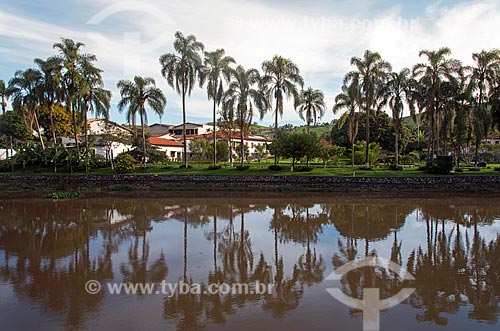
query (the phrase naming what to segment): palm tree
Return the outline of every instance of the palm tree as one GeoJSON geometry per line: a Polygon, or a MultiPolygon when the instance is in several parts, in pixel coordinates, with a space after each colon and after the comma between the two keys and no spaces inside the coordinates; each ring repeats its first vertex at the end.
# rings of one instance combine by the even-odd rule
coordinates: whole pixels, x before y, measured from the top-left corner
{"type": "Polygon", "coordinates": [[[24,119],[26,127],[32,131],[36,130],[42,150],[45,150],[45,147],[38,120],[39,102],[39,87],[42,79],[42,75],[37,69],[28,69],[24,71],[17,71],[14,77],[9,82],[8,88],[6,90],[6,96],[12,99],[12,105],[14,110],[21,114],[24,119]]]}
{"type": "Polygon", "coordinates": [[[102,116],[107,120],[109,117],[109,112],[111,96],[111,92],[103,88],[103,82],[101,74],[102,70],[95,67],[93,63],[84,59],[81,70],[83,79],[80,83],[80,87],[79,92],[80,96],[81,110],[84,120],[85,150],[86,156],[89,156],[88,130],[88,112],[91,111],[96,116],[102,116]]]}
{"type": "Polygon", "coordinates": [[[61,42],[53,44],[53,48],[59,51],[58,57],[61,61],[63,69],[62,72],[62,85],[64,93],[64,100],[69,113],[71,114],[72,118],[77,161],[78,162],[80,158],[79,146],[77,137],[78,133],[77,127],[78,125],[76,111],[79,93],[79,84],[82,79],[81,64],[85,61],[92,62],[96,61],[95,55],[81,53],[81,48],[85,46],[83,43],[75,41],[71,39],[62,38],[61,42]]]}
{"type": "Polygon", "coordinates": [[[395,72],[391,73],[384,87],[383,92],[384,104],[388,104],[388,105],[392,112],[393,122],[393,126],[395,134],[395,166],[399,167],[399,135],[402,128],[402,120],[405,103],[410,105],[409,98],[410,93],[409,90],[410,70],[407,68],[403,68],[399,73],[395,72]]]}
{"type": "MultiPolygon", "coordinates": [[[[278,131],[278,115],[283,116],[283,102],[284,96],[288,97],[293,96],[295,104],[299,97],[297,86],[303,87],[304,82],[297,65],[290,60],[276,54],[271,61],[266,61],[262,64],[262,68],[264,75],[262,78],[262,84],[267,90],[268,95],[275,98],[276,104],[274,111],[275,119],[275,129],[274,136],[277,137],[278,131]]],[[[277,165],[278,155],[275,154],[274,164],[277,165]]]]}
{"type": "Polygon", "coordinates": [[[224,49],[219,49],[213,52],[205,52],[204,68],[201,73],[201,86],[207,79],[207,90],[208,98],[213,100],[213,137],[214,159],[214,166],[217,165],[217,155],[216,118],[217,106],[220,105],[224,91],[223,90],[223,77],[227,83],[230,79],[230,65],[235,63],[235,60],[229,56],[225,56],[225,52],[224,49]]]}
{"type": "Polygon", "coordinates": [[[53,106],[56,101],[61,98],[61,90],[60,86],[61,72],[62,68],[60,59],[56,57],[51,57],[46,60],[40,59],[38,58],[34,60],[40,70],[42,77],[40,84],[40,91],[42,104],[43,104],[48,108],[53,142],[55,144],[57,143],[53,113],[53,106]]]}
{"type": "Polygon", "coordinates": [[[351,78],[351,82],[349,85],[345,84],[342,87],[342,93],[338,94],[335,99],[335,104],[333,108],[333,113],[335,114],[342,109],[348,110],[341,116],[337,122],[338,127],[342,128],[346,121],[348,122],[348,137],[351,144],[351,164],[354,168],[354,147],[356,138],[358,133],[359,121],[361,113],[356,111],[362,107],[362,98],[360,89],[359,80],[351,78]]]}
{"type": "Polygon", "coordinates": [[[7,107],[6,100],[6,86],[4,81],[2,80],[0,80],[0,94],[1,102],[2,114],[5,114],[6,110],[6,105],[7,107]]]}
{"type": "Polygon", "coordinates": [[[439,147],[440,113],[442,106],[441,97],[442,85],[444,81],[454,82],[455,80],[453,73],[459,69],[460,65],[459,61],[447,58],[451,53],[450,48],[441,48],[436,51],[422,50],[418,55],[427,57],[427,63],[421,63],[416,65],[413,69],[413,73],[416,79],[418,79],[420,85],[425,87],[427,92],[426,95],[425,106],[429,120],[429,125],[430,129],[428,147],[428,161],[430,157],[430,150],[436,151],[439,147]]]}
{"type": "Polygon", "coordinates": [[[244,167],[245,155],[244,146],[244,136],[252,122],[254,107],[260,112],[260,117],[263,117],[268,106],[268,100],[262,90],[258,88],[260,84],[260,77],[259,72],[255,69],[251,69],[245,70],[240,64],[236,69],[231,71],[231,79],[227,91],[222,95],[223,110],[228,111],[232,109],[236,109],[236,115],[240,132],[241,166],[244,167]]]}
{"type": "Polygon", "coordinates": [[[472,82],[478,91],[478,96],[476,100],[477,106],[476,110],[474,114],[475,132],[476,138],[475,165],[477,168],[478,162],[478,152],[480,143],[482,139],[487,132],[489,127],[489,115],[484,108],[489,92],[493,90],[497,83],[497,80],[500,76],[500,51],[496,49],[489,51],[483,51],[479,53],[473,53],[472,57],[475,63],[475,67],[470,68],[472,82]]]}
{"type": "Polygon", "coordinates": [[[307,123],[307,134],[310,135],[310,124],[312,123],[316,124],[318,119],[321,119],[324,115],[326,106],[324,100],[324,95],[322,91],[318,89],[314,89],[310,86],[306,91],[302,91],[299,97],[296,101],[295,107],[298,111],[300,118],[307,123]]]}
{"type": "Polygon", "coordinates": [[[149,77],[145,78],[139,76],[135,76],[134,81],[120,80],[117,85],[121,95],[121,99],[118,105],[118,109],[121,113],[128,105],[127,118],[131,118],[133,114],[139,114],[141,122],[143,159],[142,162],[145,169],[146,167],[146,146],[145,125],[147,122],[146,103],[157,115],[162,115],[167,101],[162,91],[157,87],[154,79],[149,77]]]}
{"type": "Polygon", "coordinates": [[[194,35],[185,36],[178,30],[175,34],[175,39],[173,45],[176,53],[166,53],[160,57],[160,63],[162,67],[161,72],[166,79],[168,84],[178,92],[182,97],[183,121],[183,133],[184,153],[183,157],[184,165],[187,169],[187,150],[186,127],[186,95],[190,96],[196,81],[200,75],[202,67],[202,60],[200,54],[204,49],[204,45],[196,39],[194,35]]]}
{"type": "Polygon", "coordinates": [[[365,104],[364,102],[366,118],[366,139],[365,162],[365,167],[369,168],[369,156],[370,134],[370,118],[372,109],[374,109],[376,104],[378,91],[383,82],[392,68],[390,64],[382,59],[379,53],[366,50],[362,58],[354,57],[351,58],[351,65],[356,67],[356,71],[349,72],[346,76],[347,81],[359,78],[361,89],[365,97],[365,104]]]}

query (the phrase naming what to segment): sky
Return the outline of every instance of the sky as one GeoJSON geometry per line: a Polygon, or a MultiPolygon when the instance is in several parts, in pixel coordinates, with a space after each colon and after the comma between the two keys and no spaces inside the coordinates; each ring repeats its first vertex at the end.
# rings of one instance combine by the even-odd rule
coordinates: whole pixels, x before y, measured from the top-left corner
{"type": "MultiPolygon", "coordinates": [[[[472,65],[471,53],[500,47],[500,2],[496,0],[475,0],[471,1],[449,0],[436,1],[426,0],[405,1],[397,0],[161,0],[136,1],[96,0],[2,0],[0,7],[0,79],[7,81],[14,75],[14,71],[34,67],[33,58],[45,58],[55,54],[52,45],[62,37],[84,42],[84,52],[95,54],[98,59],[97,66],[104,70],[105,87],[113,92],[111,119],[120,123],[125,123],[125,116],[116,111],[120,96],[115,84],[121,79],[131,79],[136,75],[153,77],[167,97],[167,105],[161,123],[178,124],[182,121],[181,99],[160,74],[159,56],[172,51],[175,31],[182,31],[185,35],[194,34],[205,46],[205,50],[210,51],[222,48],[240,64],[247,68],[261,69],[262,62],[278,54],[290,59],[298,65],[306,85],[324,91],[327,107],[326,114],[320,122],[329,122],[335,117],[332,111],[335,96],[339,93],[343,76],[351,70],[350,57],[361,57],[366,49],[378,52],[398,70],[422,61],[417,54],[424,49],[437,49],[444,46],[451,48],[453,57],[472,65]]],[[[206,90],[197,86],[187,102],[187,120],[193,122],[210,122],[213,104],[207,99],[206,90]]],[[[280,124],[301,122],[292,105],[288,101],[280,124]]],[[[267,126],[273,124],[273,116],[268,113],[261,122],[256,116],[255,120],[267,126]]],[[[149,113],[149,124],[160,122],[158,116],[149,113]]]]}

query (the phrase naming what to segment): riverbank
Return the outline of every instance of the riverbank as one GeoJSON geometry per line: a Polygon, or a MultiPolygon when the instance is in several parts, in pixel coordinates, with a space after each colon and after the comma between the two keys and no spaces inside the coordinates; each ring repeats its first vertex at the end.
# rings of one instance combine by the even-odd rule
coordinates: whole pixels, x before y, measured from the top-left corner
{"type": "Polygon", "coordinates": [[[155,192],[159,195],[170,194],[174,192],[220,192],[230,194],[241,192],[252,192],[256,194],[263,192],[288,192],[298,194],[309,192],[366,193],[390,193],[394,194],[405,193],[432,193],[469,194],[473,193],[494,194],[500,193],[500,176],[453,176],[431,177],[353,177],[309,176],[266,176],[172,175],[100,175],[78,176],[28,175],[0,175],[0,188],[2,197],[25,195],[33,196],[37,194],[58,191],[71,191],[87,193],[118,192],[155,192]]]}

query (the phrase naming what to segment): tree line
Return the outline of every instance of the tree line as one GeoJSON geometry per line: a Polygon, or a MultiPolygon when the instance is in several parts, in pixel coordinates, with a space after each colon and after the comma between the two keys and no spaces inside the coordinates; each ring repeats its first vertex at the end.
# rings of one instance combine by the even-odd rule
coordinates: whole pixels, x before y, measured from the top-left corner
{"type": "MultiPolygon", "coordinates": [[[[443,48],[434,51],[426,50],[419,52],[423,62],[396,72],[378,53],[367,50],[362,57],[351,58],[352,70],[345,75],[341,93],[336,96],[333,112],[345,111],[335,125],[342,128],[347,123],[347,134],[351,147],[353,166],[355,145],[358,140],[359,120],[365,120],[365,167],[370,165],[370,123],[377,120],[381,112],[388,110],[393,120],[395,164],[399,164],[400,135],[404,129],[403,114],[407,109],[417,126],[419,145],[421,137],[429,162],[436,155],[446,155],[453,151],[458,165],[465,147],[475,147],[475,161],[477,166],[480,145],[485,136],[500,124],[500,51],[492,50],[473,54],[474,66],[466,66],[451,57],[450,49],[443,48]]],[[[204,45],[193,35],[184,36],[181,32],[176,32],[172,52],[164,54],[159,58],[160,70],[168,85],[182,97],[183,137],[184,144],[183,165],[187,167],[187,139],[186,134],[187,100],[196,86],[206,89],[208,99],[212,101],[213,129],[238,129],[240,133],[240,155],[244,155],[244,139],[256,114],[262,118],[269,113],[274,114],[274,137],[278,137],[279,119],[283,115],[285,99],[293,99],[293,106],[301,119],[307,123],[307,136],[311,126],[324,116],[326,109],[323,91],[310,87],[305,89],[298,65],[291,60],[279,55],[262,63],[261,70],[237,65],[235,59],[226,55],[224,49],[205,51],[204,45]]],[[[111,94],[104,86],[101,69],[97,65],[97,56],[84,52],[85,44],[69,39],[63,38],[53,46],[57,54],[46,59],[34,59],[36,67],[17,72],[7,84],[0,80],[0,92],[3,114],[6,110],[6,101],[10,100],[13,112],[7,136],[13,137],[13,123],[22,124],[14,136],[27,141],[34,131],[42,151],[51,146],[57,155],[65,146],[58,147],[58,136],[71,134],[75,142],[75,162],[79,163],[89,159],[88,114],[109,118],[111,94]],[[78,143],[78,134],[84,134],[83,154],[78,143]]],[[[147,108],[162,116],[168,100],[153,78],[136,76],[129,80],[120,80],[117,85],[121,98],[117,107],[119,112],[126,112],[127,122],[132,126],[134,138],[141,142],[141,162],[146,166],[147,156],[147,108]],[[139,133],[137,122],[139,116],[139,133]]],[[[217,136],[213,134],[213,163],[217,166],[217,136]]],[[[280,156],[275,147],[275,167],[280,156]]]]}

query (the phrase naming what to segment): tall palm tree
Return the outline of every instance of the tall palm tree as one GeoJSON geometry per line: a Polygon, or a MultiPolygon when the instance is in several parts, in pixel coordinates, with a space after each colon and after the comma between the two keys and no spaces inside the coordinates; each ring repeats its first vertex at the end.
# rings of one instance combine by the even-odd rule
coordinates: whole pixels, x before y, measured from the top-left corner
{"type": "Polygon", "coordinates": [[[45,147],[38,119],[39,105],[39,87],[42,79],[42,75],[37,69],[28,69],[24,71],[17,71],[14,77],[9,82],[8,88],[6,90],[6,96],[11,98],[14,111],[18,112],[24,119],[27,128],[32,132],[36,129],[42,150],[45,150],[45,147]]]}
{"type": "Polygon", "coordinates": [[[217,106],[220,105],[224,91],[223,88],[223,78],[227,83],[230,79],[230,73],[231,69],[230,65],[235,63],[235,60],[229,56],[225,56],[225,52],[224,49],[219,49],[212,52],[205,52],[204,66],[201,75],[200,83],[203,85],[206,79],[207,83],[207,90],[208,98],[213,100],[213,137],[214,159],[214,166],[217,165],[217,151],[216,120],[217,106]]]}
{"type": "Polygon", "coordinates": [[[405,104],[410,105],[409,98],[410,93],[409,90],[410,70],[407,68],[403,68],[399,73],[395,72],[390,73],[389,77],[383,89],[384,104],[388,104],[388,105],[392,112],[393,122],[393,126],[395,134],[395,166],[399,167],[399,137],[402,126],[402,118],[405,104]]]}
{"type": "Polygon", "coordinates": [[[318,119],[321,119],[324,115],[326,106],[324,99],[324,95],[322,91],[318,89],[314,89],[310,86],[306,91],[302,91],[299,97],[296,101],[295,107],[297,110],[300,118],[307,123],[307,134],[310,135],[310,124],[312,123],[316,124],[318,119]]]}
{"type": "Polygon", "coordinates": [[[474,67],[470,68],[471,74],[471,80],[478,92],[478,95],[476,101],[477,107],[474,113],[475,132],[476,138],[475,166],[477,167],[478,163],[478,152],[480,143],[482,139],[487,132],[489,127],[489,115],[485,109],[485,105],[489,93],[493,90],[497,83],[498,78],[500,78],[500,51],[496,49],[489,51],[484,50],[479,53],[473,53],[472,57],[475,63],[474,67]]]}
{"type": "Polygon", "coordinates": [[[96,56],[91,54],[82,54],[81,49],[86,46],[80,42],[76,42],[72,39],[62,38],[61,42],[53,44],[53,48],[58,50],[59,54],[58,57],[62,63],[62,85],[64,93],[64,99],[67,108],[72,117],[73,131],[76,151],[77,163],[80,158],[79,146],[77,137],[78,133],[77,106],[80,86],[79,86],[82,79],[82,74],[81,70],[82,62],[93,62],[97,60],[96,56]]]}
{"type": "Polygon", "coordinates": [[[186,95],[190,96],[197,80],[200,76],[202,68],[202,60],[200,54],[204,49],[204,45],[196,39],[195,35],[189,35],[186,37],[178,30],[175,34],[175,39],[173,45],[176,53],[166,53],[160,57],[160,63],[162,67],[161,72],[166,79],[168,84],[178,92],[182,97],[183,121],[183,135],[184,151],[183,155],[184,167],[187,167],[187,150],[186,127],[186,95]]]}
{"type": "Polygon", "coordinates": [[[370,134],[370,118],[372,110],[375,108],[377,101],[377,95],[380,88],[387,75],[392,69],[391,65],[388,62],[384,61],[379,53],[366,50],[362,58],[354,57],[351,58],[351,65],[356,67],[356,71],[349,72],[346,76],[346,80],[359,79],[362,92],[365,96],[364,109],[366,117],[366,138],[365,161],[365,166],[369,168],[369,156],[370,134]]]}
{"type": "Polygon", "coordinates": [[[61,98],[61,90],[60,85],[62,65],[60,59],[56,57],[51,57],[46,60],[38,58],[34,60],[40,70],[42,77],[40,84],[40,98],[42,103],[48,108],[50,120],[52,138],[55,145],[57,143],[56,138],[55,126],[53,112],[53,107],[56,101],[61,98]]]}
{"type": "Polygon", "coordinates": [[[346,109],[346,112],[341,116],[337,122],[337,126],[341,129],[346,122],[348,123],[348,138],[351,145],[351,164],[354,168],[354,147],[356,138],[358,133],[360,114],[357,110],[362,108],[362,97],[360,89],[359,80],[352,77],[349,85],[345,83],[342,87],[342,92],[335,97],[335,104],[333,108],[333,113],[335,114],[342,109],[346,109]]]}
{"type": "Polygon", "coordinates": [[[422,50],[419,54],[420,57],[425,56],[427,59],[427,63],[421,63],[414,66],[413,73],[416,79],[418,79],[420,85],[425,87],[426,95],[425,106],[430,127],[428,147],[428,159],[429,161],[431,148],[434,153],[439,147],[440,120],[442,105],[441,98],[442,84],[447,81],[454,82],[455,78],[453,75],[461,66],[459,61],[447,58],[451,55],[451,49],[444,47],[436,51],[422,50]]]}
{"type": "Polygon", "coordinates": [[[83,116],[85,141],[85,155],[89,156],[88,129],[88,112],[91,111],[96,116],[102,116],[107,120],[109,117],[109,112],[111,96],[111,92],[103,88],[104,84],[101,76],[102,70],[95,67],[91,61],[84,60],[81,66],[82,78],[79,90],[79,97],[81,112],[83,116]]]}
{"type": "Polygon", "coordinates": [[[0,97],[1,101],[2,114],[5,114],[6,110],[6,105],[7,107],[6,100],[6,85],[4,81],[2,80],[0,80],[0,97]]]}
{"type": "MultiPolygon", "coordinates": [[[[294,104],[299,97],[298,87],[302,88],[304,83],[297,65],[290,60],[276,54],[270,61],[266,61],[262,64],[262,68],[264,75],[262,78],[262,84],[267,90],[268,95],[274,98],[276,103],[274,111],[275,119],[275,129],[274,136],[277,137],[278,131],[278,115],[283,117],[283,104],[285,95],[288,98],[292,96],[294,97],[294,104]]],[[[278,155],[275,154],[274,164],[277,165],[278,155]]]]}
{"type": "Polygon", "coordinates": [[[244,146],[244,136],[252,122],[254,107],[260,112],[260,117],[263,117],[268,106],[268,100],[264,92],[259,88],[260,78],[259,72],[255,69],[251,69],[245,70],[243,66],[239,65],[231,73],[231,80],[227,89],[222,98],[223,109],[228,110],[235,109],[240,132],[241,166],[244,167],[245,155],[244,146]]]}
{"type": "Polygon", "coordinates": [[[135,76],[134,81],[120,80],[117,85],[121,95],[121,99],[118,105],[118,109],[121,113],[128,106],[127,118],[131,118],[131,114],[139,114],[141,122],[143,159],[142,162],[145,169],[146,167],[146,146],[145,125],[147,122],[146,103],[157,115],[163,115],[167,100],[162,91],[157,87],[154,79],[149,77],[145,78],[139,76],[135,76]]]}

